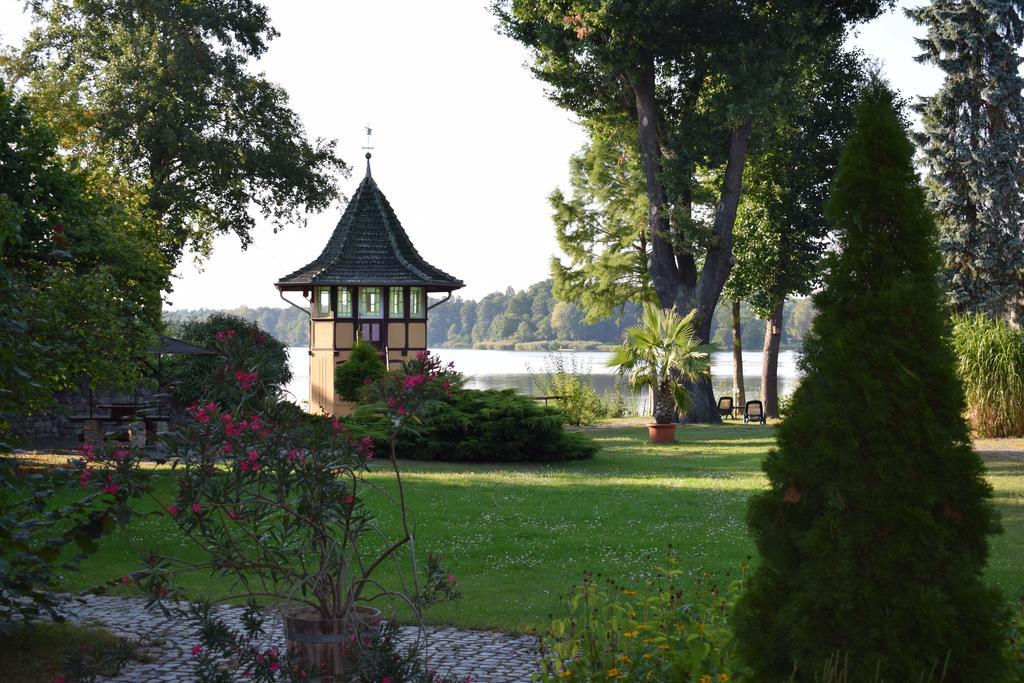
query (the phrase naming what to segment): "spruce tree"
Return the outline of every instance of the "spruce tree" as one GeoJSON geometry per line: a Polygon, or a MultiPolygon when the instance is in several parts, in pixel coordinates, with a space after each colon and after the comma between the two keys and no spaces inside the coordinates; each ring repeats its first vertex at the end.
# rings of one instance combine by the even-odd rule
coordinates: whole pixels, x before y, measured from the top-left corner
{"type": "Polygon", "coordinates": [[[1017,70],[1022,60],[1018,54],[1024,35],[1021,0],[935,0],[907,13],[927,29],[927,37],[918,41],[924,52],[918,59],[936,65],[946,73],[943,88],[920,104],[925,132],[920,141],[929,171],[925,187],[937,215],[951,301],[956,309],[1007,318],[1019,325],[1024,322],[1024,81],[1017,70]]]}
{"type": "Polygon", "coordinates": [[[826,211],[841,247],[814,302],[819,312],[804,346],[802,382],[794,394],[790,416],[778,428],[778,446],[763,463],[771,488],[751,499],[747,517],[762,558],[736,610],[735,628],[758,681],[796,681],[813,681],[831,656],[847,662],[849,681],[939,680],[938,671],[947,666],[945,683],[998,680],[1002,599],[980,581],[988,550],[987,536],[1000,530],[989,488],[963,418],[964,396],[955,374],[941,289],[935,275],[940,267],[934,227],[912,165],[913,149],[889,88],[872,82],[858,108],[856,126],[843,151],[826,211]]]}

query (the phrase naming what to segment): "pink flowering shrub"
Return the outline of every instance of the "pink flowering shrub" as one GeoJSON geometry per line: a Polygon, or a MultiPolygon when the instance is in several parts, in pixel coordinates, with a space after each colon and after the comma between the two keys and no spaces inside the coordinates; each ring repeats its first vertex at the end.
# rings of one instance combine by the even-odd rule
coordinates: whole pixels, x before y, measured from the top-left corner
{"type": "Polygon", "coordinates": [[[167,361],[167,375],[172,378],[176,399],[183,405],[212,401],[225,405],[234,405],[244,398],[255,404],[261,404],[269,398],[274,400],[291,378],[286,346],[261,329],[257,325],[237,316],[215,312],[205,319],[186,322],[173,332],[182,339],[210,350],[213,355],[190,355],[173,357],[167,361]]]}
{"type": "MultiPolygon", "coordinates": [[[[269,599],[283,605],[284,610],[313,609],[322,619],[350,619],[355,605],[378,607],[387,614],[398,602],[417,613],[436,600],[459,597],[458,583],[436,555],[428,553],[422,562],[415,543],[411,514],[405,505],[404,484],[392,448],[381,451],[372,436],[355,435],[337,419],[305,415],[290,404],[266,400],[261,404],[252,398],[259,393],[258,376],[233,405],[212,401],[193,404],[188,410],[191,420],[166,438],[165,445],[178,463],[176,499],[164,502],[166,514],[174,520],[183,536],[207,549],[209,558],[196,564],[166,556],[150,556],[139,582],[157,605],[186,596],[175,586],[174,577],[184,571],[199,571],[233,578],[238,590],[228,598],[269,599]],[[366,476],[373,468],[392,474],[398,495],[375,490],[372,501],[387,500],[397,508],[402,528],[388,535],[377,522],[367,495],[376,485],[366,476]],[[379,576],[386,565],[394,579],[385,584],[379,576]]],[[[417,413],[448,394],[445,378],[425,358],[417,361],[421,370],[417,380],[387,376],[369,390],[383,397],[380,418],[387,432],[394,435],[415,424],[417,413]]],[[[284,659],[269,661],[267,653],[250,651],[252,675],[299,676],[284,659]]],[[[221,657],[197,650],[197,661],[222,662],[221,657]]],[[[212,646],[217,643],[204,637],[204,645],[212,646]]]]}

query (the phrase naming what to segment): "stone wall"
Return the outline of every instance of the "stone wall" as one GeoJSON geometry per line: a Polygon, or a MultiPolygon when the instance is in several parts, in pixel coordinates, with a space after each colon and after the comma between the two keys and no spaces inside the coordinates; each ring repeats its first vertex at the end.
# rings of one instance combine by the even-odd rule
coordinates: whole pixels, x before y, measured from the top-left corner
{"type": "Polygon", "coordinates": [[[90,402],[92,406],[92,416],[100,421],[102,427],[106,430],[126,428],[128,423],[109,421],[109,412],[96,406],[103,404],[125,404],[129,403],[150,404],[161,403],[163,415],[173,422],[180,422],[184,416],[183,408],[174,405],[167,393],[141,386],[133,394],[109,390],[94,390],[90,392],[86,385],[78,390],[61,392],[56,397],[56,405],[47,412],[28,416],[6,416],[16,442],[21,446],[44,445],[73,447],[81,441],[86,420],[90,417],[90,402]]]}

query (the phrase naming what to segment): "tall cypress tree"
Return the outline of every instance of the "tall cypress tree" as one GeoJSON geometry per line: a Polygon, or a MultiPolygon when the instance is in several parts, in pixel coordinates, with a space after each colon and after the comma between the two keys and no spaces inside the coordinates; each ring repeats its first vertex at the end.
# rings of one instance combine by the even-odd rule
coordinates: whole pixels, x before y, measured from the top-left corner
{"type": "Polygon", "coordinates": [[[925,131],[922,137],[924,157],[928,165],[927,191],[937,214],[952,304],[959,310],[984,313],[993,317],[1005,317],[1019,325],[1024,323],[1024,84],[1018,70],[1022,58],[1017,54],[1024,38],[1024,20],[1021,15],[1024,4],[1019,0],[935,0],[907,13],[927,29],[927,37],[917,41],[924,51],[918,60],[933,63],[945,72],[943,88],[920,104],[925,131]]]}
{"type": "Polygon", "coordinates": [[[759,681],[797,680],[809,682],[831,656],[848,657],[849,681],[900,680],[918,681],[935,664],[940,671],[949,657],[945,682],[994,680],[1000,666],[1001,597],[980,582],[988,550],[987,536],[1000,529],[980,459],[972,449],[963,415],[963,393],[955,375],[941,290],[935,275],[940,268],[934,227],[912,165],[913,149],[889,88],[878,82],[871,84],[857,111],[857,124],[843,151],[825,214],[836,229],[841,247],[814,302],[819,312],[804,346],[804,377],[794,395],[791,414],[778,430],[778,447],[763,463],[771,488],[751,500],[747,518],[763,559],[736,609],[735,627],[759,681]]]}

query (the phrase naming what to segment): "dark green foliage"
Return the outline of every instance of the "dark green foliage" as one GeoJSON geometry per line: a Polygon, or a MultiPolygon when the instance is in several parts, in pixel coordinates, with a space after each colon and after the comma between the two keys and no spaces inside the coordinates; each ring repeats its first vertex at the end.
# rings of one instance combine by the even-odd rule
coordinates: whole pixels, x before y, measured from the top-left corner
{"type": "Polygon", "coordinates": [[[1024,37],[1024,5],[1018,0],[932,0],[906,12],[928,31],[925,38],[916,40],[923,53],[917,59],[940,68],[945,76],[942,87],[931,98],[922,98],[919,104],[924,130],[920,143],[928,171],[927,190],[937,217],[945,263],[946,283],[952,305],[961,312],[979,312],[994,317],[1008,317],[1019,326],[1024,323],[1024,100],[1020,50],[1024,37]]]}
{"type": "Polygon", "coordinates": [[[380,358],[376,349],[372,344],[360,340],[354,345],[350,358],[336,367],[335,372],[335,392],[344,399],[348,401],[360,401],[362,390],[367,381],[379,378],[386,372],[386,367],[380,358]]]}
{"type": "Polygon", "coordinates": [[[177,265],[187,245],[195,254],[208,255],[215,235],[233,233],[247,247],[257,212],[276,228],[304,223],[307,213],[322,210],[338,197],[334,176],[349,169],[336,155],[334,141],[310,140],[285,91],[248,67],[264,55],[276,34],[266,7],[256,0],[196,0],[188,2],[153,0],[106,0],[97,3],[72,0],[41,0],[25,3],[35,23],[21,49],[0,57],[0,67],[25,93],[36,110],[59,134],[68,152],[95,165],[112,169],[146,192],[146,206],[162,222],[158,242],[169,264],[177,265]]]}
{"type": "MultiPolygon", "coordinates": [[[[531,398],[518,394],[513,390],[476,390],[462,389],[453,391],[450,399],[437,405],[424,419],[416,434],[404,434],[397,445],[397,457],[404,459],[456,462],[516,462],[573,460],[592,457],[598,450],[597,444],[579,432],[565,432],[562,413],[554,408],[542,406],[531,398]]],[[[362,408],[353,417],[354,430],[373,432],[372,410],[362,408]]]]}
{"type": "Polygon", "coordinates": [[[159,326],[160,291],[167,287],[169,269],[153,245],[154,225],[139,204],[139,198],[119,181],[96,170],[84,170],[58,153],[55,134],[37,122],[23,99],[13,97],[0,80],[0,336],[0,423],[4,414],[28,414],[51,403],[54,392],[78,387],[82,380],[101,387],[133,387],[141,378],[146,349],[159,326]]]}
{"type": "Polygon", "coordinates": [[[291,379],[291,370],[288,362],[287,347],[276,339],[245,319],[226,313],[214,313],[203,319],[189,320],[172,330],[172,334],[188,342],[215,351],[214,355],[172,356],[165,358],[165,380],[169,382],[177,400],[186,404],[211,400],[233,408],[243,396],[258,403],[275,398],[279,392],[291,379]]]}
{"type": "Polygon", "coordinates": [[[841,249],[815,302],[819,312],[804,348],[804,377],[794,395],[789,416],[778,428],[778,447],[763,463],[771,488],[751,499],[747,518],[763,559],[736,611],[735,626],[757,681],[787,680],[796,667],[795,681],[809,681],[831,655],[849,656],[849,681],[875,680],[876,668],[886,680],[930,680],[929,667],[946,668],[945,682],[999,680],[1002,600],[979,581],[988,553],[987,536],[1000,530],[980,460],[972,450],[965,421],[963,392],[957,380],[936,273],[939,266],[935,229],[912,165],[913,149],[888,87],[873,82],[858,109],[856,127],[842,155],[826,214],[837,230],[841,249]]]}

